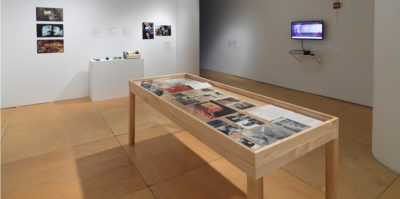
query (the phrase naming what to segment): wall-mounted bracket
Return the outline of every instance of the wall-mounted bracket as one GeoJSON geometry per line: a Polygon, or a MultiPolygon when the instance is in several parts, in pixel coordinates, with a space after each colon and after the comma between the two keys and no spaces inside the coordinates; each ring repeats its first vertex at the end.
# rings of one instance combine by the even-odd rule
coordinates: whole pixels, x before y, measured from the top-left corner
{"type": "Polygon", "coordinates": [[[293,52],[294,51],[303,51],[301,50],[293,50],[289,51],[289,53],[290,54],[300,63],[301,63],[303,58],[310,58],[314,60],[318,65],[322,65],[322,60],[321,56],[317,55],[313,52],[310,52],[310,54],[301,54],[293,52]]]}

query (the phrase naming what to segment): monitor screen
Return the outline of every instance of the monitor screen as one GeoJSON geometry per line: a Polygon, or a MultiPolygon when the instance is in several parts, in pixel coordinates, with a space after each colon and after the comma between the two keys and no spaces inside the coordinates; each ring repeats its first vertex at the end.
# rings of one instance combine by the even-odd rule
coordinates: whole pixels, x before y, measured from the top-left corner
{"type": "Polygon", "coordinates": [[[309,21],[307,22],[292,22],[291,25],[291,37],[292,39],[311,40],[322,40],[323,38],[323,21],[309,21]]]}

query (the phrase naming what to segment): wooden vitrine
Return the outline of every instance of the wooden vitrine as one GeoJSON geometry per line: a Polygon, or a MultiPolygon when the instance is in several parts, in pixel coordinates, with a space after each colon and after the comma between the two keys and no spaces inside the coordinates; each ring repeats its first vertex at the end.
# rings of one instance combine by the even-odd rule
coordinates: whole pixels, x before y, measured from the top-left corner
{"type": "Polygon", "coordinates": [[[248,189],[247,194],[247,198],[252,199],[258,199],[263,198],[263,176],[280,167],[323,145],[326,145],[326,199],[337,199],[338,195],[338,132],[339,122],[338,118],[302,107],[261,95],[213,81],[189,74],[177,74],[173,75],[133,80],[129,81],[130,89],[130,104],[129,137],[131,146],[135,144],[135,96],[139,97],[187,131],[247,174],[247,183],[248,189]],[[211,126],[208,122],[218,119],[223,121],[230,125],[235,123],[227,119],[227,115],[213,118],[200,114],[196,109],[194,104],[183,104],[174,97],[176,93],[182,93],[193,92],[194,90],[184,91],[173,93],[163,90],[169,87],[178,86],[170,81],[178,78],[182,78],[189,81],[206,82],[213,86],[209,89],[221,94],[221,96],[211,96],[217,99],[209,99],[212,100],[218,100],[230,97],[255,106],[241,110],[240,108],[229,107],[237,112],[229,114],[231,115],[243,113],[263,123],[253,129],[272,124],[273,122],[249,113],[253,110],[258,110],[263,107],[272,105],[294,113],[320,121],[319,123],[313,126],[289,136],[278,140],[270,144],[262,145],[248,137],[244,136],[244,132],[252,131],[252,128],[247,129],[243,128],[241,132],[230,135],[223,133],[217,128],[211,126]],[[164,85],[163,88],[157,87],[162,93],[153,92],[143,86],[143,84],[152,85],[157,82],[157,86],[164,85]],[[253,142],[260,147],[252,148],[238,141],[239,138],[244,138],[253,142]]]}

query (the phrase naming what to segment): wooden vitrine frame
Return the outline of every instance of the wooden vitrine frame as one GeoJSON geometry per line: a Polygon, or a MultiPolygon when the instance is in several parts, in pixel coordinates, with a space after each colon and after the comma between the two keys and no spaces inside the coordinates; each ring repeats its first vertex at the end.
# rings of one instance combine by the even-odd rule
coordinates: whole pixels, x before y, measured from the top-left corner
{"type": "Polygon", "coordinates": [[[130,93],[130,109],[129,132],[129,141],[130,145],[135,145],[135,96],[139,97],[171,120],[179,124],[181,128],[187,131],[247,174],[247,199],[259,199],[263,198],[263,176],[276,169],[281,167],[290,162],[323,145],[326,145],[326,199],[338,199],[338,142],[339,118],[285,102],[220,83],[189,74],[180,74],[133,80],[129,81],[130,93]],[[162,78],[186,78],[199,81],[206,82],[219,89],[280,107],[323,121],[323,123],[291,136],[280,141],[256,150],[252,150],[241,144],[236,142],[201,120],[181,108],[175,104],[163,98],[156,95],[142,87],[137,83],[146,80],[156,80],[162,78]]]}

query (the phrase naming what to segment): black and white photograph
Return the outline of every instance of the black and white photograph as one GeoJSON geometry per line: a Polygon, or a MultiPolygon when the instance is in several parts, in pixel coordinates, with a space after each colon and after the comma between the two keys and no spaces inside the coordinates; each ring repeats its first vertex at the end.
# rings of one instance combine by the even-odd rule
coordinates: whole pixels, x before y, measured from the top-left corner
{"type": "Polygon", "coordinates": [[[141,85],[142,87],[148,90],[149,90],[152,85],[147,82],[142,82],[141,85]]]}
{"type": "Polygon", "coordinates": [[[221,104],[226,105],[237,102],[241,101],[232,97],[227,97],[229,98],[226,98],[222,99],[216,101],[221,104]]]}
{"type": "Polygon", "coordinates": [[[151,92],[159,96],[162,96],[164,93],[165,92],[153,86],[151,86],[149,90],[151,92]]]}
{"type": "Polygon", "coordinates": [[[245,138],[241,137],[235,140],[241,143],[249,148],[253,150],[255,150],[259,148],[260,148],[260,146],[256,144],[245,138]]]}
{"type": "Polygon", "coordinates": [[[201,102],[210,101],[205,97],[204,97],[202,92],[198,90],[194,90],[190,91],[184,92],[185,95],[191,98],[196,99],[197,99],[201,102]]]}
{"type": "Polygon", "coordinates": [[[237,122],[240,126],[242,126],[247,129],[251,129],[257,127],[261,125],[264,125],[264,122],[262,122],[256,119],[252,118],[249,119],[237,122]]]}
{"type": "Polygon", "coordinates": [[[242,133],[242,135],[249,138],[259,144],[265,146],[273,143],[279,140],[281,140],[294,134],[296,133],[280,126],[274,124],[270,124],[270,125],[265,126],[249,131],[242,133]]]}
{"type": "Polygon", "coordinates": [[[164,95],[164,91],[161,90],[156,87],[152,86],[153,85],[147,82],[143,82],[142,81],[141,86],[144,88],[157,95],[160,96],[164,95]]]}
{"type": "Polygon", "coordinates": [[[238,113],[240,114],[230,115],[232,116],[227,116],[226,118],[233,122],[236,122],[234,123],[241,121],[250,119],[252,118],[242,113],[238,113]]]}
{"type": "Polygon", "coordinates": [[[215,128],[217,128],[223,126],[228,125],[228,123],[222,120],[218,119],[215,120],[213,120],[206,123],[215,128]]]}
{"type": "Polygon", "coordinates": [[[172,94],[172,96],[174,99],[180,97],[182,97],[187,96],[183,93],[174,93],[176,94],[172,94]]]}
{"type": "Polygon", "coordinates": [[[193,95],[189,95],[185,93],[174,93],[176,94],[172,94],[172,96],[175,100],[184,105],[188,105],[193,104],[200,103],[202,100],[201,96],[193,95]]]}
{"type": "Polygon", "coordinates": [[[307,129],[311,127],[307,125],[306,125],[290,119],[283,117],[273,121],[271,121],[275,124],[282,127],[295,132],[297,133],[307,129]]]}
{"type": "Polygon", "coordinates": [[[152,85],[156,87],[164,89],[169,88],[168,86],[157,81],[154,81],[152,85]]]}
{"type": "Polygon", "coordinates": [[[37,24],[37,37],[63,37],[64,35],[64,33],[63,24],[37,24]]]}
{"type": "Polygon", "coordinates": [[[237,103],[233,105],[234,108],[242,110],[254,107],[256,106],[248,102],[243,102],[245,101],[238,103],[237,103]]]}
{"type": "Polygon", "coordinates": [[[237,133],[243,130],[244,129],[238,126],[239,125],[231,124],[233,125],[229,125],[218,128],[218,130],[220,130],[222,132],[227,135],[232,135],[237,133]]]}
{"type": "Polygon", "coordinates": [[[208,98],[211,99],[216,99],[226,96],[224,93],[208,88],[201,89],[202,93],[203,91],[203,96],[208,98]]]}

